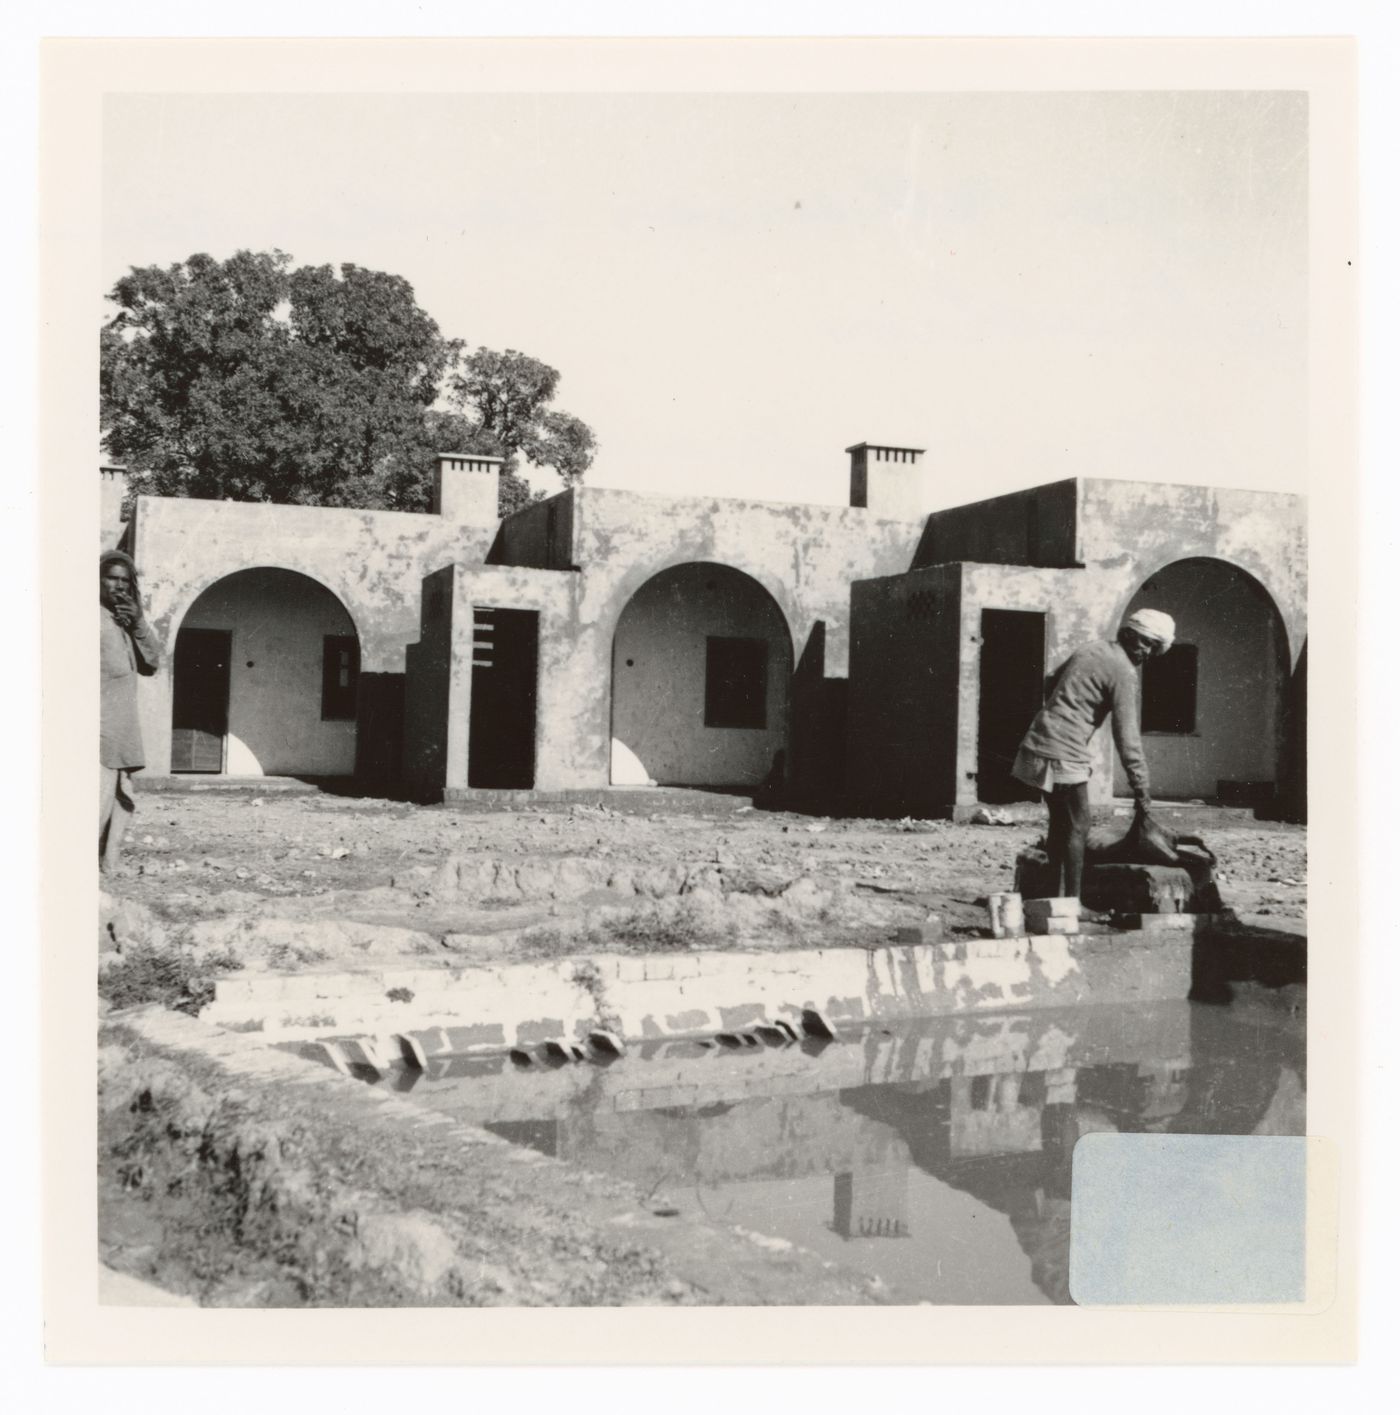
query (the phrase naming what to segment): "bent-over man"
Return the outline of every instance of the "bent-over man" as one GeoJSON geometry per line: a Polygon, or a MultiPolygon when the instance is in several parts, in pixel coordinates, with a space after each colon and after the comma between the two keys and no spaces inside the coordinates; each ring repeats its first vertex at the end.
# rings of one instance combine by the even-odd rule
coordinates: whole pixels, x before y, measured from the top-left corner
{"type": "Polygon", "coordinates": [[[1064,897],[1080,896],[1086,844],[1090,823],[1088,783],[1092,774],[1091,739],[1107,717],[1111,717],[1115,745],[1140,815],[1150,808],[1149,776],[1141,744],[1137,669],[1147,658],[1167,652],[1175,637],[1175,623],[1169,615],[1155,610],[1139,610],[1125,620],[1115,641],[1097,641],[1076,649],[1059,672],[1049,696],[1024,739],[1012,769],[1013,777],[1043,792],[1049,812],[1047,850],[1050,866],[1064,897]]]}
{"type": "Polygon", "coordinates": [[[160,645],[143,614],[134,560],[122,551],[108,551],[100,559],[100,644],[101,678],[100,715],[99,870],[109,874],[118,862],[122,840],[134,808],[130,775],[145,766],[137,708],[138,674],[155,674],[160,660],[160,645]]]}

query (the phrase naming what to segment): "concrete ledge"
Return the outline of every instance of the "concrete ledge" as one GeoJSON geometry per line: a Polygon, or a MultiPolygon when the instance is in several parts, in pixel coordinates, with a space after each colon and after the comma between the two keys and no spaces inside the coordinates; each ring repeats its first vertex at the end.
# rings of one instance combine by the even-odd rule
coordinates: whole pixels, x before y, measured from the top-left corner
{"type": "Polygon", "coordinates": [[[782,1020],[798,1026],[805,1010],[817,1010],[831,1026],[858,1025],[869,1020],[976,1014],[1000,1010],[1184,999],[1192,992],[1194,931],[1175,928],[1096,935],[950,941],[937,944],[760,952],[710,952],[644,955],[592,954],[548,962],[459,969],[399,968],[350,972],[236,975],[219,981],[204,1020],[240,1030],[259,1030],[268,1041],[308,1037],[413,1035],[432,1052],[531,1047],[552,1039],[580,1043],[600,1027],[629,1040],[710,1035],[782,1020]]]}
{"type": "Polygon", "coordinates": [[[225,792],[250,792],[272,795],[317,795],[323,789],[314,782],[293,777],[273,776],[230,776],[203,773],[149,774],[143,771],[135,778],[135,788],[138,793],[160,792],[181,793],[220,791],[225,792]]]}
{"type": "Polygon", "coordinates": [[[753,795],[677,787],[605,787],[547,790],[517,790],[470,788],[444,788],[438,797],[444,804],[465,806],[573,804],[631,812],[651,811],[660,809],[705,810],[732,812],[753,805],[753,795]]]}

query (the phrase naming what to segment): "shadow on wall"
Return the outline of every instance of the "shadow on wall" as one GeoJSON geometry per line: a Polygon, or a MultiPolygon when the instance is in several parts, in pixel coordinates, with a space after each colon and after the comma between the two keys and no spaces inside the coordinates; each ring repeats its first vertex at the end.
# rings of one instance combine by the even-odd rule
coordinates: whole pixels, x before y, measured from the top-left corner
{"type": "Polygon", "coordinates": [[[770,780],[776,757],[788,749],[792,653],[791,634],[781,609],[755,579],[729,566],[698,561],[664,570],[642,585],[621,614],[613,642],[611,782],[616,785],[649,785],[756,787],[770,780]]]}
{"type": "Polygon", "coordinates": [[[848,679],[827,677],[825,671],[827,625],[820,619],[813,626],[794,673],[792,683],[792,745],[788,787],[783,803],[797,810],[830,812],[841,808],[845,785],[848,679]]]}

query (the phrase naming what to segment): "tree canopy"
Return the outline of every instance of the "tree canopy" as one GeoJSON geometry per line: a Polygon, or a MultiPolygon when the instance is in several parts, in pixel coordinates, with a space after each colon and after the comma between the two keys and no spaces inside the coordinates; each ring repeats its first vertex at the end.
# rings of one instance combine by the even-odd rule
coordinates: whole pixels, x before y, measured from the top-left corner
{"type": "Polygon", "coordinates": [[[411,285],[400,277],[351,265],[294,267],[285,252],[239,252],[225,261],[199,254],[173,266],[132,269],[109,293],[117,311],[101,330],[101,421],[106,453],[127,467],[134,490],[158,494],[411,510],[427,509],[437,451],[471,451],[503,456],[502,513],[532,498],[518,459],[556,470],[566,486],[579,481],[597,450],[592,430],[571,414],[550,406],[559,378],[557,371],[523,353],[465,349],[418,306],[411,285]]]}

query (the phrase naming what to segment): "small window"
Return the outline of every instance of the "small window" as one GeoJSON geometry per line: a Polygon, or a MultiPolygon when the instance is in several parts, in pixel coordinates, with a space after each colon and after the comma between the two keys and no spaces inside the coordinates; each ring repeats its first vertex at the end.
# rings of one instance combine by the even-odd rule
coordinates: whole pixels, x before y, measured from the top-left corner
{"type": "Polygon", "coordinates": [[[1183,735],[1195,733],[1198,678],[1198,647],[1191,644],[1176,644],[1164,655],[1146,660],[1143,671],[1142,702],[1142,731],[1183,735]]]}
{"type": "Polygon", "coordinates": [[[715,728],[766,728],[766,699],[768,646],[765,640],[711,637],[707,641],[705,696],[705,726],[715,728]]]}
{"type": "Polygon", "coordinates": [[[325,636],[323,640],[323,669],[321,714],[322,720],[354,720],[356,716],[356,704],[359,668],[359,655],[357,639],[353,636],[325,636]]]}

